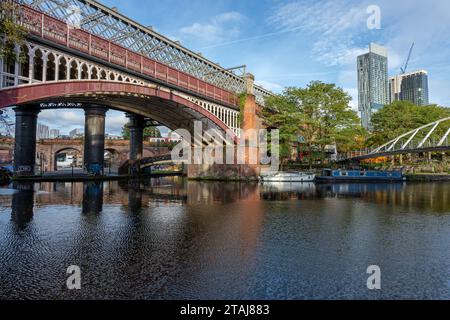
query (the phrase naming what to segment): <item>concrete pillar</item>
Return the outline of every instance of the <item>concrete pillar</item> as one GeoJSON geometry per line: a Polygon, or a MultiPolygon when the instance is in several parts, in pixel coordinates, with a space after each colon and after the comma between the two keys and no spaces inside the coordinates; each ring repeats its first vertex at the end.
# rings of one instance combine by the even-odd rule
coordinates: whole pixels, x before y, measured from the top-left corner
{"type": "Polygon", "coordinates": [[[36,140],[37,118],[40,111],[39,106],[33,105],[35,106],[19,107],[14,108],[15,114],[15,136],[14,159],[14,170],[18,176],[29,176],[35,174],[36,150],[36,140]]]}
{"type": "Polygon", "coordinates": [[[142,158],[143,154],[143,134],[145,126],[145,120],[143,116],[132,114],[126,114],[130,121],[128,126],[130,131],[130,160],[138,160],[142,158]]]}
{"type": "Polygon", "coordinates": [[[90,106],[85,108],[85,127],[84,150],[84,166],[89,173],[98,174],[102,172],[104,164],[105,131],[105,117],[107,110],[105,107],[99,106],[90,106]]]}

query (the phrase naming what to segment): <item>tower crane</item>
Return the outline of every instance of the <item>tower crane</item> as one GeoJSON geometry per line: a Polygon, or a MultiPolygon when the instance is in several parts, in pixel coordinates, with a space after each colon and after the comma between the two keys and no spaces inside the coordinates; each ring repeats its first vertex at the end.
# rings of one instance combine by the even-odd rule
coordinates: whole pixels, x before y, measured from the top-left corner
{"type": "Polygon", "coordinates": [[[409,53],[405,64],[404,67],[399,68],[401,69],[401,73],[402,75],[405,74],[410,60],[411,56],[415,43],[413,42],[409,51],[409,53]]]}

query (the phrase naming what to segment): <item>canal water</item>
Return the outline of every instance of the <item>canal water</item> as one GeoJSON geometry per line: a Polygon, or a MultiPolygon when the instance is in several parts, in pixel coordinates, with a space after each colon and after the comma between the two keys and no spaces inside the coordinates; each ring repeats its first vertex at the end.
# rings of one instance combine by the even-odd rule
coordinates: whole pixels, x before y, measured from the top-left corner
{"type": "Polygon", "coordinates": [[[60,183],[20,184],[0,189],[0,299],[285,299],[450,299],[450,183],[379,184],[281,184],[261,185],[249,183],[196,182],[177,177],[154,179],[148,182],[60,183]],[[67,268],[72,265],[79,266],[81,271],[81,290],[67,290],[67,268]],[[381,290],[368,290],[367,284],[369,265],[378,265],[381,272],[381,290]]]}

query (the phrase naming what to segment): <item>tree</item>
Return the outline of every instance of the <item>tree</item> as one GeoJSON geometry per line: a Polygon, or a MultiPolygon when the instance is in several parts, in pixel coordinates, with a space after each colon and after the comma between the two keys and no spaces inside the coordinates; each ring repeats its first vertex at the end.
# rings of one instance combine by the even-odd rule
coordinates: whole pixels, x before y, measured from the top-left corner
{"type": "MultiPolygon", "coordinates": [[[[149,127],[145,127],[144,130],[143,134],[144,138],[153,137],[161,137],[161,133],[159,129],[157,127],[153,126],[147,126],[149,127]]],[[[130,132],[129,125],[127,122],[122,128],[122,133],[123,139],[128,140],[130,139],[130,132]]]]}
{"type": "Polygon", "coordinates": [[[296,109],[294,104],[289,101],[289,97],[284,94],[282,95],[271,96],[267,98],[266,97],[265,106],[262,111],[262,116],[264,121],[268,128],[279,129],[279,148],[280,146],[279,154],[282,164],[291,156],[292,144],[297,139],[298,129],[298,124],[300,121],[300,114],[296,109]]]}
{"type": "Polygon", "coordinates": [[[0,3],[0,58],[4,59],[5,64],[8,65],[18,61],[22,61],[24,57],[23,55],[18,55],[16,51],[16,46],[20,47],[23,43],[26,35],[26,29],[21,23],[22,19],[21,6],[13,0],[2,0],[0,3]]]}
{"type": "Polygon", "coordinates": [[[361,127],[356,112],[351,109],[349,105],[351,98],[348,94],[334,84],[328,84],[313,80],[306,88],[286,88],[281,95],[270,97],[266,100],[266,106],[262,113],[264,120],[269,127],[274,127],[280,129],[280,156],[285,159],[289,156],[293,143],[297,142],[299,137],[303,138],[305,148],[308,153],[308,159],[311,167],[315,159],[314,154],[318,152],[323,156],[326,145],[336,144],[339,151],[348,149],[350,144],[355,143],[355,134],[365,138],[365,131],[361,127]]]}
{"type": "MultiPolygon", "coordinates": [[[[370,146],[377,146],[387,142],[403,134],[422,126],[443,118],[450,117],[450,109],[436,105],[418,106],[408,101],[396,101],[391,104],[385,106],[373,115],[371,121],[373,129],[369,141],[370,146]]],[[[437,131],[438,135],[441,132],[437,131]]]]}

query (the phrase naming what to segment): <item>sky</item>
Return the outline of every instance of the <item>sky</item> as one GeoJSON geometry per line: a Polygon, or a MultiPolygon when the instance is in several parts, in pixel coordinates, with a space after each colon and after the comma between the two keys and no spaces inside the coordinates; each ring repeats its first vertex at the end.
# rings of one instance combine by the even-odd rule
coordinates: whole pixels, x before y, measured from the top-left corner
{"type": "MultiPolygon", "coordinates": [[[[407,57],[411,43],[416,42],[408,68],[409,72],[425,68],[429,73],[430,102],[450,107],[450,0],[444,0],[373,0],[367,1],[353,0],[159,0],[99,0],[105,5],[118,8],[121,13],[146,26],[151,26],[158,32],[174,40],[178,40],[186,47],[227,68],[246,64],[248,72],[255,74],[257,83],[277,93],[287,86],[305,87],[312,80],[335,83],[352,95],[352,108],[357,109],[357,84],[356,57],[368,51],[369,42],[375,42],[387,47],[389,55],[389,76],[398,74],[407,57]],[[370,15],[366,9],[371,5],[379,6],[381,15],[381,29],[369,29],[366,22],[370,15]]],[[[84,125],[84,114],[80,111],[42,111],[38,120],[64,132],[84,125]]],[[[109,134],[119,134],[126,119],[123,113],[112,111],[107,113],[106,126],[109,134]]]]}

